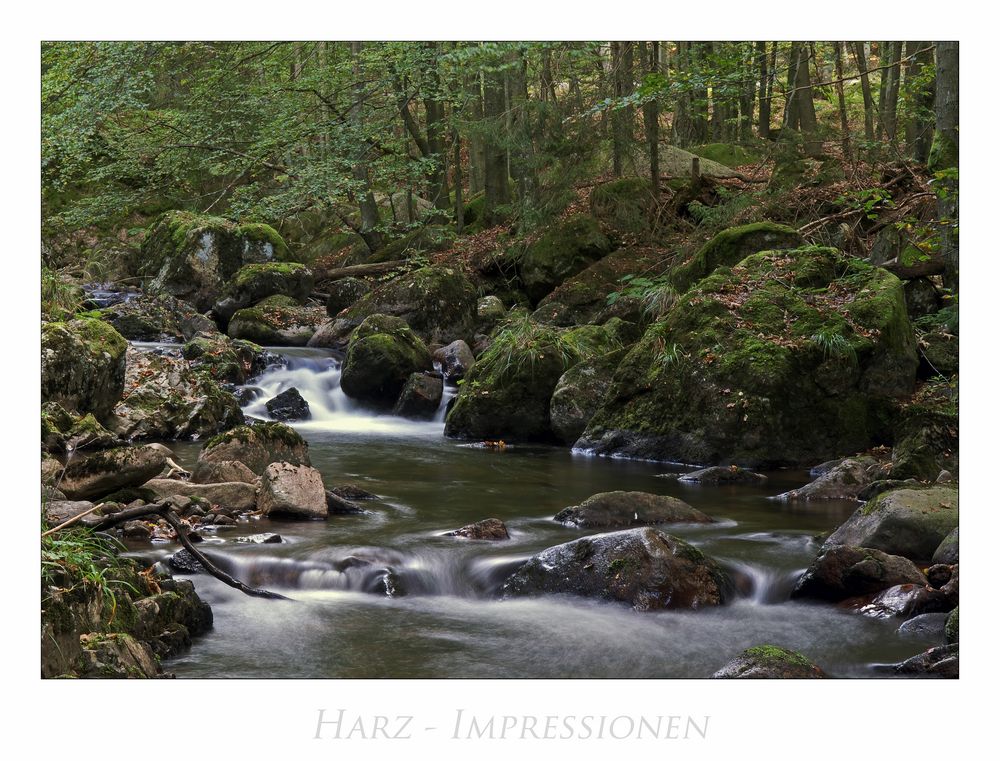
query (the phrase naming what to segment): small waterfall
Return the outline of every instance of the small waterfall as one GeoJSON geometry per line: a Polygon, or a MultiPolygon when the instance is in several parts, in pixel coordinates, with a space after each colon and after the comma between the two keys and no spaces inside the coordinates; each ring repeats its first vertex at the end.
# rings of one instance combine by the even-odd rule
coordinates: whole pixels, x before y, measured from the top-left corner
{"type": "Polygon", "coordinates": [[[791,571],[761,566],[741,561],[728,560],[723,563],[733,575],[736,581],[738,593],[756,604],[763,605],[779,604],[787,601],[799,577],[805,569],[800,569],[791,571]]]}
{"type": "Polygon", "coordinates": [[[341,389],[341,361],[322,349],[271,349],[283,358],[283,363],[271,367],[247,387],[254,392],[254,398],[243,407],[245,414],[260,419],[271,419],[266,406],[267,401],[294,386],[308,403],[311,415],[310,419],[290,423],[297,428],[311,430],[399,435],[441,435],[448,402],[457,390],[446,385],[441,404],[431,421],[413,420],[367,409],[348,397],[341,389]]]}

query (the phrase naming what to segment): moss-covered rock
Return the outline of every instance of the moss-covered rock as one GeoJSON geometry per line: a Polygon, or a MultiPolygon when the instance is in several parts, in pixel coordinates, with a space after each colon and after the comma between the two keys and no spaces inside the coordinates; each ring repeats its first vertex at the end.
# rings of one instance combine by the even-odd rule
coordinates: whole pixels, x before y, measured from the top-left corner
{"type": "Polygon", "coordinates": [[[688,261],[674,269],[670,275],[670,282],[678,292],[682,293],[720,267],[731,267],[752,254],[767,250],[793,249],[804,245],[805,241],[793,228],[770,222],[759,222],[723,230],[710,240],[688,261]]]}
{"type": "Polygon", "coordinates": [[[949,615],[945,625],[945,634],[946,644],[959,644],[959,609],[957,606],[949,615]]]}
{"type": "Polygon", "coordinates": [[[286,462],[296,465],[310,465],[307,443],[294,429],[280,422],[262,422],[251,425],[241,425],[212,438],[205,442],[199,455],[199,462],[217,463],[239,461],[260,476],[269,463],[286,462]]]}
{"type": "Polygon", "coordinates": [[[287,297],[281,296],[271,296],[255,306],[237,310],[228,325],[228,335],[235,339],[243,339],[260,345],[281,346],[305,346],[326,319],[325,311],[318,307],[301,307],[287,297]]]}
{"type": "Polygon", "coordinates": [[[598,409],[611,386],[615,369],[624,355],[624,350],[619,350],[575,364],[563,374],[556,385],[550,400],[549,408],[551,427],[557,439],[564,444],[571,446],[582,435],[594,413],[598,409]]]}
{"type": "Polygon", "coordinates": [[[331,282],[326,287],[328,294],[326,305],[326,312],[331,318],[335,317],[343,310],[354,304],[365,295],[372,290],[371,285],[365,281],[354,277],[346,277],[331,282]]]}
{"type": "Polygon", "coordinates": [[[933,564],[944,564],[953,565],[959,563],[959,528],[957,527],[945,537],[934,553],[931,559],[933,564]]]}
{"type": "Polygon", "coordinates": [[[121,489],[140,486],[160,473],[166,465],[166,457],[161,451],[149,446],[115,448],[92,454],[86,457],[72,460],[65,469],[59,487],[69,498],[78,500],[99,498],[121,489]]]}
{"type": "Polygon", "coordinates": [[[674,523],[712,523],[713,519],[679,499],[674,497],[635,491],[615,491],[596,494],[589,497],[580,504],[565,508],[555,515],[554,520],[580,528],[614,529],[674,523]]]}
{"type": "Polygon", "coordinates": [[[212,320],[199,313],[189,304],[166,294],[146,294],[90,313],[114,327],[123,337],[135,341],[182,341],[190,339],[199,332],[217,332],[217,328],[212,320]]]}
{"type": "Polygon", "coordinates": [[[184,345],[182,351],[183,357],[191,362],[192,369],[216,381],[238,385],[243,385],[264,371],[267,366],[278,360],[256,343],[240,339],[232,340],[221,334],[200,334],[184,345]]]}
{"type": "Polygon", "coordinates": [[[581,271],[613,250],[613,244],[601,230],[598,221],[592,216],[578,214],[549,228],[536,240],[527,246],[519,263],[519,274],[528,296],[536,303],[567,278],[581,271]]]}
{"type": "Polygon", "coordinates": [[[919,561],[929,560],[943,540],[959,525],[959,496],[957,488],[942,485],[926,488],[901,488],[880,494],[860,508],[825,541],[824,550],[839,545],[869,548],[919,561]]]}
{"type": "Polygon", "coordinates": [[[352,334],[343,365],[341,379],[341,388],[348,396],[379,407],[392,407],[411,375],[432,368],[432,359],[427,347],[402,318],[376,314],[365,319],[352,334]]]}
{"type": "Polygon", "coordinates": [[[712,675],[712,678],[765,679],[810,679],[827,677],[822,669],[800,654],[774,645],[762,645],[749,648],[712,675]]]}
{"type": "Polygon", "coordinates": [[[84,318],[65,322],[43,324],[41,342],[41,398],[43,402],[55,401],[68,410],[83,414],[91,412],[100,420],[106,419],[124,392],[127,341],[112,327],[97,319],[84,318]]]}
{"type": "Polygon", "coordinates": [[[479,358],[467,376],[446,420],[445,435],[460,438],[552,441],[553,435],[550,423],[549,406],[551,396],[561,376],[576,363],[620,348],[622,324],[617,319],[606,326],[583,326],[573,329],[561,329],[536,323],[528,315],[516,314],[497,330],[490,346],[479,358]]]}
{"type": "Polygon", "coordinates": [[[236,398],[206,373],[193,370],[185,360],[129,349],[126,379],[127,391],[115,409],[109,428],[125,439],[155,440],[172,439],[211,435],[243,423],[243,415],[236,398]]]}
{"type": "Polygon", "coordinates": [[[897,479],[913,478],[923,481],[934,481],[944,469],[957,476],[959,471],[959,440],[958,385],[956,381],[924,384],[905,407],[896,424],[890,478],[897,479]]]}
{"type": "Polygon", "coordinates": [[[716,562],[682,540],[653,528],[645,527],[587,537],[550,548],[532,557],[503,584],[502,597],[509,598],[555,594],[567,594],[627,603],[637,610],[698,608],[723,604],[732,597],[733,582],[716,562]]]}
{"type": "Polygon", "coordinates": [[[207,311],[218,299],[225,285],[244,264],[288,259],[288,250],[279,234],[268,225],[254,223],[239,225],[223,218],[203,216],[181,211],[172,211],[160,216],[151,227],[141,247],[137,274],[151,278],[149,289],[155,292],[164,292],[193,304],[200,311],[207,311]]]}
{"type": "Polygon", "coordinates": [[[475,287],[459,269],[447,265],[421,268],[397,278],[366,294],[345,312],[343,317],[358,324],[367,317],[378,314],[401,318],[424,340],[429,342],[448,343],[458,338],[469,338],[474,325],[477,296],[475,287]]]}
{"type": "Polygon", "coordinates": [[[599,185],[592,190],[590,197],[590,206],[592,215],[617,232],[639,236],[647,234],[651,227],[654,202],[650,180],[645,178],[631,177],[611,181],[599,185]]]}
{"type": "Polygon", "coordinates": [[[812,247],[789,251],[772,251],[751,255],[730,271],[717,271],[683,296],[665,317],[651,326],[623,360],[615,375],[613,386],[578,444],[599,453],[702,464],[741,464],[751,467],[793,464],[806,465],[866,449],[889,439],[895,400],[912,392],[917,364],[912,328],[906,314],[901,282],[894,275],[828,249],[812,247]]]}
{"type": "Polygon", "coordinates": [[[759,155],[754,151],[739,145],[727,143],[712,143],[690,148],[690,152],[695,154],[702,158],[707,159],[731,168],[753,163],[759,160],[759,155]]]}
{"type": "Polygon", "coordinates": [[[405,384],[393,409],[394,415],[415,419],[429,420],[433,418],[440,405],[443,393],[443,381],[440,375],[424,373],[413,373],[405,384]]]}
{"type": "Polygon", "coordinates": [[[273,296],[284,296],[291,299],[293,305],[300,305],[308,298],[312,291],[314,283],[313,274],[306,266],[298,263],[276,262],[269,262],[260,264],[248,264],[243,266],[226,286],[223,298],[213,306],[213,311],[223,322],[228,322],[238,310],[251,306],[273,296]]]}

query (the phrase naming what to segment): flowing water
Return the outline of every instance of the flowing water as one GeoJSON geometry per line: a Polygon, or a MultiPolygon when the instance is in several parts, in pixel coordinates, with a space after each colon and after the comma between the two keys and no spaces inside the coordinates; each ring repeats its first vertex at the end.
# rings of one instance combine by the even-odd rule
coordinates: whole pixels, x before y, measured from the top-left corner
{"type": "MultiPolygon", "coordinates": [[[[280,522],[260,518],[222,532],[200,546],[234,575],[288,595],[290,602],[249,598],[205,575],[190,576],[215,613],[215,628],[166,666],[180,677],[706,677],[748,646],[771,643],[800,651],[835,676],[875,676],[873,665],[899,661],[937,643],[930,639],[897,634],[898,621],[873,620],[828,604],[789,601],[790,588],[819,548],[814,536],[838,526],[857,507],[854,502],[784,503],[767,498],[811,480],[805,471],[770,472],[766,486],[689,486],[661,476],[672,471],[663,464],[591,457],[560,448],[508,445],[504,450],[486,449],[443,438],[443,418],[450,389],[434,421],[420,422],[375,415],[354,405],[339,389],[339,362],[322,351],[276,349],[288,359],[255,382],[260,394],[244,408],[248,415],[266,417],[265,400],[294,385],[311,405],[312,419],[294,426],[309,442],[311,459],[329,487],[352,483],[380,496],[363,504],[367,514],[331,516],[326,522],[280,522]],[[534,552],[591,533],[554,523],[553,514],[595,493],[621,489],[675,495],[717,519],[715,524],[666,527],[726,565],[741,579],[741,598],[726,606],[695,611],[634,612],[624,606],[565,596],[500,602],[494,595],[505,577],[534,552]],[[510,542],[478,542],[443,536],[445,532],[489,516],[504,520],[511,534],[510,542]],[[236,542],[238,536],[268,531],[281,534],[285,543],[256,545],[236,542]]],[[[200,444],[171,442],[180,464],[190,466],[196,460],[200,444]]],[[[135,549],[146,557],[164,557],[176,548],[161,544],[155,551],[135,549]]]]}

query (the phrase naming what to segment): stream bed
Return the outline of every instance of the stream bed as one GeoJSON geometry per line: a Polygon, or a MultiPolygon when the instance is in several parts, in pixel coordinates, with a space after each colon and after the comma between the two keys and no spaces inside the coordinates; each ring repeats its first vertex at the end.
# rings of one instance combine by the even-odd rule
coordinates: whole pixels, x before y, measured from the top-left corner
{"type": "MultiPolygon", "coordinates": [[[[789,601],[790,588],[818,551],[816,535],[834,529],[858,507],[854,501],[787,503],[768,498],[812,480],[806,471],[774,471],[763,486],[697,486],[661,476],[687,470],[663,464],[593,457],[561,448],[519,445],[490,450],[443,438],[444,404],[433,422],[415,422],[356,409],[339,389],[339,365],[331,355],[317,350],[273,349],[289,358],[287,367],[270,370],[254,384],[264,392],[244,409],[251,416],[266,417],[263,401],[294,384],[310,404],[314,419],[294,426],[309,443],[311,459],[328,488],[351,483],[380,496],[361,503],[366,515],[334,515],[322,523],[256,519],[219,532],[200,547],[225,560],[232,573],[253,584],[258,578],[292,600],[274,601],[248,597],[206,575],[188,576],[214,611],[214,628],[164,667],[179,677],[292,678],[590,677],[617,678],[707,677],[748,646],[772,644],[799,651],[835,677],[880,677],[872,665],[898,662],[936,644],[934,638],[898,634],[899,620],[875,620],[827,603],[789,601]],[[551,516],[597,492],[631,490],[677,496],[716,519],[716,524],[663,526],[737,572],[744,580],[738,600],[725,606],[691,611],[635,612],[622,605],[566,596],[502,601],[494,595],[505,577],[534,552],[591,533],[556,523],[551,516]],[[505,521],[511,540],[487,543],[443,536],[446,532],[489,516],[505,521]],[[374,559],[378,568],[392,567],[406,594],[389,597],[382,579],[352,565],[355,558],[374,559]],[[262,532],[280,533],[282,544],[243,544],[236,538],[262,532]]],[[[192,467],[200,448],[199,442],[168,442],[181,466],[192,467]]],[[[131,547],[146,559],[162,559],[177,548],[170,545],[131,547]]]]}

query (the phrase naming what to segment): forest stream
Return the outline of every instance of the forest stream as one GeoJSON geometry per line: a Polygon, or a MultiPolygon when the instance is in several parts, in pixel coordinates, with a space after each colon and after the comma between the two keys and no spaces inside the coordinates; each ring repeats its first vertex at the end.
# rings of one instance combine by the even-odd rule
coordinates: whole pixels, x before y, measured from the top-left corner
{"type": "MultiPolygon", "coordinates": [[[[808,471],[771,471],[764,485],[703,486],[683,484],[672,477],[690,468],[592,455],[555,447],[511,444],[499,449],[445,438],[443,421],[450,388],[434,421],[418,422],[358,409],[339,389],[340,363],[333,353],[318,349],[271,348],[287,360],[252,382],[262,392],[243,408],[248,417],[268,418],[263,401],[294,385],[310,405],[312,419],[292,425],[307,440],[312,463],[328,486],[353,484],[379,496],[363,502],[364,515],[332,515],[328,521],[280,521],[257,517],[207,535],[201,551],[236,577],[287,595],[289,602],[250,598],[204,574],[185,575],[214,612],[214,628],[196,641],[193,648],[164,664],[179,677],[437,678],[442,677],[624,677],[628,678],[707,677],[747,647],[766,641],[801,653],[836,677],[878,676],[878,665],[896,663],[937,642],[939,633],[899,633],[900,619],[877,619],[829,603],[789,600],[795,581],[815,556],[822,537],[858,509],[854,500],[783,502],[770,497],[811,481],[808,471]],[[674,524],[667,529],[716,559],[737,578],[738,595],[730,604],[696,610],[635,611],[622,604],[561,595],[518,600],[498,600],[500,585],[522,562],[542,549],[600,531],[570,528],[552,520],[559,509],[613,489],[676,496],[715,519],[713,524],[674,524]],[[443,534],[486,517],[502,519],[511,535],[508,541],[472,541],[443,534]],[[239,539],[264,532],[280,534],[281,544],[252,544],[239,539]]],[[[145,560],[166,560],[176,545],[131,542],[130,553],[145,560]]],[[[182,468],[194,467],[201,442],[168,442],[182,468]]]]}

